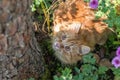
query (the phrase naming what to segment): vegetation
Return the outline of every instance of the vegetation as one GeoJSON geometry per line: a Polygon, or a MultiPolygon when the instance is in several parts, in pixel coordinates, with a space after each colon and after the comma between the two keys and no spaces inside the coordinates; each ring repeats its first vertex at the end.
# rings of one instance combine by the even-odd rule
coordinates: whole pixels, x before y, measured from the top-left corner
{"type": "Polygon", "coordinates": [[[85,55],[83,58],[83,62],[81,67],[79,68],[75,67],[75,75],[73,75],[71,69],[70,68],[66,68],[62,71],[62,75],[60,77],[56,76],[54,76],[54,80],[110,80],[110,78],[107,74],[106,76],[106,70],[107,72],[108,68],[104,66],[100,66],[96,65],[96,61],[92,54],[87,54],[89,55],[85,55]]]}
{"type": "MultiPolygon", "coordinates": [[[[80,65],[75,65],[71,66],[62,64],[53,56],[54,52],[52,49],[50,39],[46,39],[46,40],[41,42],[40,44],[43,49],[43,54],[45,58],[46,68],[46,76],[42,79],[44,80],[48,79],[55,80],[113,80],[114,77],[114,80],[120,80],[120,65],[117,69],[114,64],[113,67],[99,66],[101,65],[97,64],[96,60],[91,53],[87,55],[83,56],[82,63],[81,61],[80,65]],[[47,49],[47,53],[46,51],[47,49]]],[[[120,0],[99,0],[99,4],[97,8],[97,10],[95,10],[96,18],[97,19],[103,17],[107,17],[107,19],[103,21],[108,24],[108,27],[112,28],[114,33],[115,34],[111,35],[106,43],[103,47],[107,50],[106,53],[105,57],[112,61],[112,60],[114,56],[111,55],[112,52],[116,52],[118,47],[119,47],[120,43],[120,6],[120,0]]],[[[31,9],[34,13],[36,18],[37,15],[37,19],[42,25],[42,30],[48,29],[47,30],[49,34],[50,34],[52,27],[52,13],[54,9],[57,5],[58,2],[59,4],[59,1],[45,0],[33,0],[33,4],[31,5],[31,9]],[[49,27],[44,27],[47,26],[49,27]]],[[[83,1],[90,2],[90,0],[89,0],[85,0],[83,1]]],[[[28,80],[34,80],[34,78],[32,78],[28,80]]],[[[120,64],[120,62],[117,63],[120,64]]]]}

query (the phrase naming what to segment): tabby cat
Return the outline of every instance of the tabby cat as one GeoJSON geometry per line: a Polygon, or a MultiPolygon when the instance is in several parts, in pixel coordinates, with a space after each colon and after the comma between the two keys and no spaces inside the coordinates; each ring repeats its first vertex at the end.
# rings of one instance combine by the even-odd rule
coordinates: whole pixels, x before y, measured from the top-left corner
{"type": "Polygon", "coordinates": [[[95,19],[94,12],[94,11],[90,9],[87,3],[86,3],[82,0],[67,0],[67,1],[60,4],[59,3],[59,7],[55,10],[53,16],[54,14],[54,19],[53,36],[53,49],[55,50],[55,54],[63,63],[70,64],[77,63],[77,61],[81,60],[82,56],[88,53],[93,50],[96,44],[103,45],[106,41],[108,36],[111,32],[111,31],[107,26],[101,19],[96,21],[95,19]]]}

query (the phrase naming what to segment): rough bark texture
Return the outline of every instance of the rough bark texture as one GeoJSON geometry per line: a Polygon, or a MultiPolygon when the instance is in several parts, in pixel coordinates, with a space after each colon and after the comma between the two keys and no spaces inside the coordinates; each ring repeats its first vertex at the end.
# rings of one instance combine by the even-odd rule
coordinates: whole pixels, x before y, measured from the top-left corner
{"type": "Polygon", "coordinates": [[[38,48],[37,42],[34,35],[32,22],[31,19],[31,14],[30,7],[32,0],[0,0],[0,80],[25,80],[31,77],[33,77],[38,78],[42,72],[43,72],[44,68],[42,63],[43,61],[42,57],[41,52],[38,48]]]}

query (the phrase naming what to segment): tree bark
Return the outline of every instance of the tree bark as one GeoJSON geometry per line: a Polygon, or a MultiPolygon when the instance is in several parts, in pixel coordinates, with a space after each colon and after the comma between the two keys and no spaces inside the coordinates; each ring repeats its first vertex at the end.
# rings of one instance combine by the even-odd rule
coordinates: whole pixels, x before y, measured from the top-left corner
{"type": "Polygon", "coordinates": [[[25,80],[31,77],[37,78],[36,79],[40,77],[40,76],[43,72],[44,71],[43,60],[42,54],[38,47],[38,45],[34,34],[32,22],[31,17],[31,12],[30,7],[32,0],[0,0],[0,80],[25,80]]]}

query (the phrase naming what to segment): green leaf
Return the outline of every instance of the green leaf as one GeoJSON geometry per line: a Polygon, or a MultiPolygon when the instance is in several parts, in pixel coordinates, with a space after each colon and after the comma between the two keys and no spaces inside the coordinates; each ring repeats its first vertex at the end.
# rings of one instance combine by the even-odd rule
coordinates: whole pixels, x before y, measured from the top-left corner
{"type": "Polygon", "coordinates": [[[96,18],[99,18],[103,16],[105,14],[101,11],[97,11],[95,14],[96,18]]]}
{"type": "Polygon", "coordinates": [[[83,0],[86,2],[90,2],[90,0],[83,0]]]}
{"type": "Polygon", "coordinates": [[[104,7],[102,10],[102,12],[106,13],[109,9],[108,7],[104,7]]]}
{"type": "Polygon", "coordinates": [[[31,5],[31,10],[32,12],[36,11],[35,5],[33,5],[35,4],[31,5]]]}
{"type": "Polygon", "coordinates": [[[90,75],[88,76],[87,76],[83,79],[86,80],[99,80],[98,77],[98,75],[90,75]]]}
{"type": "Polygon", "coordinates": [[[83,76],[84,77],[85,76],[81,73],[79,74],[74,76],[73,79],[74,80],[84,80],[83,76]]]}
{"type": "Polygon", "coordinates": [[[40,0],[35,0],[35,4],[37,7],[40,6],[40,0]]]}
{"type": "Polygon", "coordinates": [[[114,75],[116,76],[120,76],[120,68],[111,68],[111,70],[112,70],[114,75]]]}
{"type": "Polygon", "coordinates": [[[76,66],[75,69],[75,71],[78,73],[80,73],[80,68],[79,70],[76,66]]]}
{"type": "Polygon", "coordinates": [[[64,68],[66,69],[62,71],[62,73],[64,76],[68,76],[71,72],[71,69],[67,68],[64,68]]]}
{"type": "Polygon", "coordinates": [[[113,44],[115,45],[120,44],[120,42],[118,41],[114,41],[113,44]]]}
{"type": "Polygon", "coordinates": [[[57,76],[53,76],[53,79],[55,80],[59,80],[59,79],[57,76]]]}
{"type": "Polygon", "coordinates": [[[116,17],[114,22],[116,26],[116,27],[120,28],[120,24],[119,20],[120,22],[120,17],[118,17],[120,16],[116,17]]]}
{"type": "Polygon", "coordinates": [[[112,28],[114,24],[113,20],[105,20],[105,21],[108,25],[108,27],[112,28]]]}
{"type": "Polygon", "coordinates": [[[82,68],[82,73],[87,76],[90,74],[92,75],[94,71],[95,69],[96,71],[96,67],[90,64],[84,64],[83,66],[82,64],[81,70],[82,68]]]}
{"type": "Polygon", "coordinates": [[[118,37],[119,38],[120,38],[120,34],[116,36],[118,37]]]}
{"type": "Polygon", "coordinates": [[[98,70],[98,73],[101,74],[105,74],[105,73],[108,69],[108,68],[104,66],[100,66],[98,70]]]}
{"type": "Polygon", "coordinates": [[[115,75],[114,80],[120,80],[120,76],[116,76],[115,75]]]}
{"type": "Polygon", "coordinates": [[[88,53],[90,54],[84,55],[82,59],[83,59],[83,63],[86,63],[95,64],[96,60],[93,56],[93,54],[92,54],[88,53]]]}

